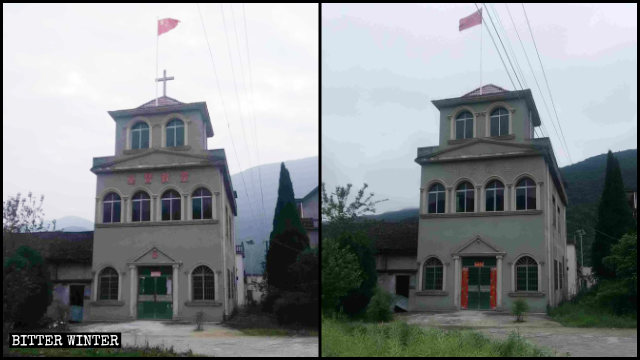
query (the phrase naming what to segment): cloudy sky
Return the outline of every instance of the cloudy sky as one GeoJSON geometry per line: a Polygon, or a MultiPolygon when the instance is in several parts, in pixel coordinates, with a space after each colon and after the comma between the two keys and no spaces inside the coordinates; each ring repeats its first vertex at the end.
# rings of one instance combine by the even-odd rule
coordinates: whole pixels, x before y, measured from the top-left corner
{"type": "Polygon", "coordinates": [[[133,108],[155,98],[156,18],[172,17],[181,21],[175,29],[159,37],[159,71],[166,69],[175,80],[168,82],[167,95],[183,102],[207,101],[215,136],[209,140],[209,148],[225,148],[232,173],[257,165],[318,155],[318,7],[314,4],[266,5],[252,4],[201,4],[200,8],[209,39],[222,94],[219,93],[197,6],[193,4],[78,5],[31,5],[3,4],[3,199],[20,192],[46,195],[45,208],[47,218],[58,218],[69,214],[94,220],[95,175],[89,171],[93,157],[113,155],[115,144],[115,124],[106,111],[133,108]],[[233,152],[232,137],[239,157],[233,152]]]}
{"type": "MultiPolygon", "coordinates": [[[[458,20],[476,11],[474,4],[324,4],[322,8],[322,177],[329,187],[350,182],[358,186],[367,181],[372,191],[390,200],[378,206],[378,212],[418,206],[419,167],[414,161],[417,147],[438,145],[438,113],[431,100],[460,96],[478,87],[480,80],[480,26],[458,32],[458,20]]],[[[637,148],[637,5],[530,4],[525,6],[539,53],[546,72],[569,154],[564,151],[549,116],[553,111],[521,5],[512,3],[507,7],[513,18],[513,24],[504,4],[493,4],[489,10],[507,48],[511,45],[536,102],[546,132],[551,138],[559,165],[564,166],[604,152],[637,148]],[[519,33],[549,108],[545,107],[514,29],[519,33]]],[[[510,90],[514,90],[487,32],[483,28],[483,84],[492,83],[510,90]]]]}

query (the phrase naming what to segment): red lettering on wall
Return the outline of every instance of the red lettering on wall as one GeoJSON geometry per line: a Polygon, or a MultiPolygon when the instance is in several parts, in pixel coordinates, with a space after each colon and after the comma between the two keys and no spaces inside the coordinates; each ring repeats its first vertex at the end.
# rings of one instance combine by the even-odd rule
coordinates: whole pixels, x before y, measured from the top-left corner
{"type": "Polygon", "coordinates": [[[156,249],[155,248],[152,252],[152,258],[155,259],[158,257],[158,254],[156,249]]]}
{"type": "Polygon", "coordinates": [[[181,182],[187,182],[188,180],[188,172],[181,172],[181,182]]]}
{"type": "Polygon", "coordinates": [[[135,176],[133,175],[129,175],[127,181],[129,185],[135,185],[135,176]]]}
{"type": "Polygon", "coordinates": [[[144,174],[145,182],[145,183],[150,184],[152,179],[152,173],[146,173],[144,174]]]}
{"type": "Polygon", "coordinates": [[[167,173],[162,173],[164,174],[160,175],[160,180],[161,180],[163,184],[167,182],[168,180],[169,182],[169,174],[167,173]]]}

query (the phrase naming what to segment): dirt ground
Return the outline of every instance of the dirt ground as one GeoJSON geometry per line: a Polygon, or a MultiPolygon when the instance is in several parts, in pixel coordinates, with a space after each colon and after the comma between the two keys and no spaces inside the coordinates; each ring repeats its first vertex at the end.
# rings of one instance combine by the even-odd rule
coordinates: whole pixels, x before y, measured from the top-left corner
{"type": "Polygon", "coordinates": [[[100,323],[71,325],[71,332],[122,332],[123,345],[144,345],[169,347],[173,346],[174,350],[180,352],[192,351],[196,354],[208,356],[245,357],[317,357],[319,353],[318,337],[264,336],[247,336],[236,330],[217,324],[203,324],[203,331],[194,332],[195,324],[171,324],[160,321],[134,321],[123,323],[100,323]]]}
{"type": "Polygon", "coordinates": [[[578,328],[565,327],[543,314],[531,314],[527,316],[524,323],[515,323],[512,315],[492,312],[474,311],[459,311],[448,313],[405,313],[397,315],[397,319],[402,319],[408,323],[428,327],[435,327],[455,329],[469,328],[477,330],[493,337],[503,338],[509,335],[512,331],[516,331],[534,344],[552,349],[557,356],[600,357],[637,357],[637,329],[578,328]]]}

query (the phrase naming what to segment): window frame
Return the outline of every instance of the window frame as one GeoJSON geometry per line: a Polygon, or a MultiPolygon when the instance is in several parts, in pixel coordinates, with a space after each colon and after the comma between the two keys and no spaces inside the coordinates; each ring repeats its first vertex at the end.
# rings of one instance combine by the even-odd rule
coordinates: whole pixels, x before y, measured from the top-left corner
{"type": "Polygon", "coordinates": [[[515,210],[517,211],[536,210],[538,202],[537,195],[537,186],[534,180],[528,176],[524,176],[517,181],[514,188],[515,198],[515,210]],[[518,190],[522,190],[520,189],[524,189],[524,208],[518,208],[518,190]],[[532,208],[530,208],[529,203],[529,195],[530,190],[533,194],[534,203],[532,208]],[[529,185],[525,184],[526,185],[519,185],[528,180],[533,184],[529,185]]]}
{"type": "Polygon", "coordinates": [[[446,209],[446,188],[440,182],[436,182],[429,187],[427,193],[427,201],[426,208],[427,206],[426,212],[432,214],[445,213],[446,209]],[[430,212],[430,200],[431,194],[435,194],[435,212],[430,212]],[[440,203],[440,199],[439,194],[442,194],[443,199],[442,200],[442,207],[441,211],[437,211],[439,210],[438,204],[440,203]],[[439,187],[443,190],[437,189],[433,189],[439,187]]]}
{"type": "Polygon", "coordinates": [[[422,267],[422,290],[429,291],[444,291],[445,282],[444,281],[444,264],[438,257],[432,256],[426,259],[422,267]],[[427,269],[429,268],[433,269],[433,276],[431,287],[427,287],[427,269]],[[439,280],[438,276],[437,269],[440,269],[439,280]],[[440,286],[438,289],[438,280],[440,286]]]}
{"type": "Polygon", "coordinates": [[[160,217],[161,221],[178,221],[182,220],[182,197],[180,193],[176,190],[172,189],[167,189],[169,190],[164,191],[160,198],[161,204],[161,215],[160,217]],[[176,199],[179,201],[178,208],[178,213],[179,215],[177,219],[173,218],[174,211],[173,204],[176,199]],[[169,219],[165,219],[165,205],[165,201],[168,201],[169,205],[169,219]],[[168,197],[169,195],[173,195],[174,192],[178,197],[168,197]]]}
{"type": "Polygon", "coordinates": [[[113,300],[117,301],[119,293],[119,273],[112,266],[107,266],[100,271],[98,275],[98,295],[97,297],[99,301],[108,301],[113,300]],[[105,278],[107,281],[107,292],[106,295],[103,291],[103,286],[105,278]],[[115,289],[113,286],[115,280],[115,289]],[[113,293],[115,290],[115,299],[113,293]]]}
{"type": "Polygon", "coordinates": [[[151,144],[151,140],[150,127],[145,121],[138,121],[132,125],[130,129],[130,149],[134,150],[139,149],[146,149],[150,148],[151,144]],[[146,147],[142,147],[142,134],[145,130],[147,134],[147,142],[146,147]],[[134,146],[135,142],[134,143],[134,138],[137,133],[137,139],[139,143],[137,148],[134,146]]]}
{"type": "Polygon", "coordinates": [[[216,301],[215,290],[215,273],[209,266],[205,265],[197,265],[193,270],[190,275],[191,287],[191,297],[192,301],[216,301]],[[201,294],[196,294],[196,285],[199,285],[196,280],[202,281],[201,288],[202,290],[201,294]],[[202,270],[201,273],[198,271],[202,270]]]}
{"type": "Polygon", "coordinates": [[[475,187],[470,181],[466,180],[461,182],[456,186],[455,193],[455,213],[464,213],[475,212],[475,187]],[[464,193],[463,197],[464,201],[464,210],[460,211],[459,208],[459,193],[464,193]],[[468,210],[469,204],[469,193],[471,193],[471,202],[470,210],[468,210]],[[460,189],[464,185],[466,189],[460,189]]]}
{"type": "Polygon", "coordinates": [[[506,201],[505,192],[505,187],[503,182],[497,179],[492,179],[486,184],[485,189],[485,211],[490,212],[498,212],[505,211],[505,205],[506,201]],[[489,198],[489,192],[493,192],[492,196],[493,198],[493,209],[490,211],[487,205],[489,198]],[[501,191],[502,195],[502,200],[501,205],[502,209],[497,210],[498,201],[497,199],[498,191],[501,191]],[[500,184],[500,187],[495,186],[493,187],[489,187],[493,184],[494,185],[500,184]]]}
{"type": "Polygon", "coordinates": [[[151,197],[145,190],[140,190],[135,192],[131,199],[131,222],[146,222],[151,221],[152,216],[151,215],[151,197]],[[147,202],[149,218],[148,220],[144,220],[142,216],[144,212],[144,202],[147,202]],[[139,214],[139,219],[135,221],[135,213],[136,215],[135,206],[136,203],[140,203],[139,214]],[[146,198],[142,199],[136,199],[137,195],[142,195],[143,193],[146,198]]]}
{"type": "Polygon", "coordinates": [[[539,292],[540,284],[539,285],[540,277],[540,265],[532,256],[528,255],[521,255],[514,263],[513,273],[514,279],[514,292],[539,292]],[[524,268],[525,280],[525,289],[519,289],[519,284],[518,269],[520,268],[524,268]],[[535,290],[530,289],[530,274],[531,268],[535,268],[536,274],[536,278],[534,283],[536,288],[535,290]],[[527,263],[522,264],[523,260],[527,263]]]}
{"type": "Polygon", "coordinates": [[[106,224],[109,223],[121,223],[122,217],[122,198],[116,191],[110,191],[102,197],[102,223],[106,224]],[[109,209],[110,221],[105,221],[105,206],[110,205],[109,209]],[[114,213],[115,204],[118,204],[118,213],[116,217],[114,213]],[[117,200],[113,200],[113,196],[117,197],[117,200]],[[111,197],[111,199],[107,199],[107,197],[111,197]]]}
{"type": "Polygon", "coordinates": [[[165,126],[164,133],[165,131],[165,147],[180,147],[185,146],[186,142],[186,126],[184,121],[178,118],[173,118],[169,120],[165,126]],[[178,129],[182,127],[182,136],[181,138],[182,144],[178,145],[178,129]],[[172,142],[173,140],[173,145],[169,145],[169,131],[171,130],[173,134],[172,142]],[[173,125],[178,123],[181,125],[173,125]]]}
{"type": "Polygon", "coordinates": [[[492,109],[490,114],[489,121],[489,137],[496,137],[505,136],[510,134],[510,115],[511,117],[510,111],[503,106],[499,106],[493,109],[492,109]],[[498,135],[494,135],[492,132],[494,120],[498,120],[498,135]],[[502,134],[502,120],[506,120],[506,133],[502,134]],[[501,114],[496,114],[496,112],[500,112],[502,110],[505,112],[501,114]]]}
{"type": "Polygon", "coordinates": [[[191,203],[192,211],[192,220],[208,220],[213,219],[213,215],[214,199],[213,193],[204,187],[199,187],[192,192],[192,199],[191,203]],[[200,217],[196,218],[195,215],[195,211],[194,202],[200,200],[200,217]],[[205,217],[205,199],[209,198],[209,213],[210,217],[205,217]],[[209,195],[203,194],[205,190],[209,195]],[[196,195],[199,190],[200,194],[196,195]]]}
{"type": "Polygon", "coordinates": [[[460,112],[456,115],[453,123],[454,127],[454,132],[453,130],[455,140],[460,140],[471,139],[475,137],[474,131],[475,117],[471,111],[465,109],[460,112]],[[462,137],[458,137],[458,122],[462,122],[463,126],[462,137]],[[467,137],[467,127],[469,124],[470,121],[471,136],[467,137]],[[469,117],[466,116],[468,113],[469,117]]]}

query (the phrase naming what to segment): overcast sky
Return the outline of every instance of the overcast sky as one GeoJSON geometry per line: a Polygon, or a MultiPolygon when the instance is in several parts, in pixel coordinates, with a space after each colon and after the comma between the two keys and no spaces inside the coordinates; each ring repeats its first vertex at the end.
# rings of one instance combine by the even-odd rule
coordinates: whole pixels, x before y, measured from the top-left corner
{"type": "Polygon", "coordinates": [[[213,55],[222,94],[218,90],[197,6],[193,4],[11,5],[3,4],[3,199],[18,192],[44,194],[46,217],[50,219],[70,215],[80,216],[93,221],[94,215],[96,176],[89,171],[93,157],[114,155],[116,125],[106,111],[135,108],[155,97],[156,18],[172,17],[181,21],[176,28],[159,37],[159,73],[164,69],[176,79],[167,83],[167,95],[183,102],[207,101],[215,136],[208,143],[209,148],[225,148],[232,174],[256,165],[318,155],[318,6],[314,4],[290,4],[286,5],[248,4],[244,7],[240,4],[200,4],[213,55]],[[253,81],[253,96],[249,97],[250,90],[249,73],[253,81]],[[230,134],[237,149],[238,157],[234,154],[230,134]],[[255,140],[252,110],[255,116],[255,140]]]}
{"type": "MultiPolygon", "coordinates": [[[[389,198],[388,202],[378,205],[378,212],[419,206],[419,166],[415,161],[417,147],[438,145],[438,113],[431,100],[458,97],[478,87],[480,82],[480,26],[458,32],[458,20],[476,11],[474,4],[322,4],[322,177],[330,189],[337,184],[353,183],[358,187],[366,181],[379,198],[389,198]]],[[[532,30],[549,83],[570,156],[574,163],[605,152],[637,148],[637,5],[525,4],[532,30]]],[[[504,4],[495,4],[489,9],[501,34],[506,34],[532,92],[546,132],[551,138],[558,163],[561,167],[572,163],[560,143],[548,114],[553,112],[521,4],[510,4],[509,8],[549,108],[545,107],[504,4]]],[[[514,91],[488,33],[483,29],[483,84],[491,83],[514,91]]],[[[486,17],[484,26],[491,26],[486,17]]]]}

